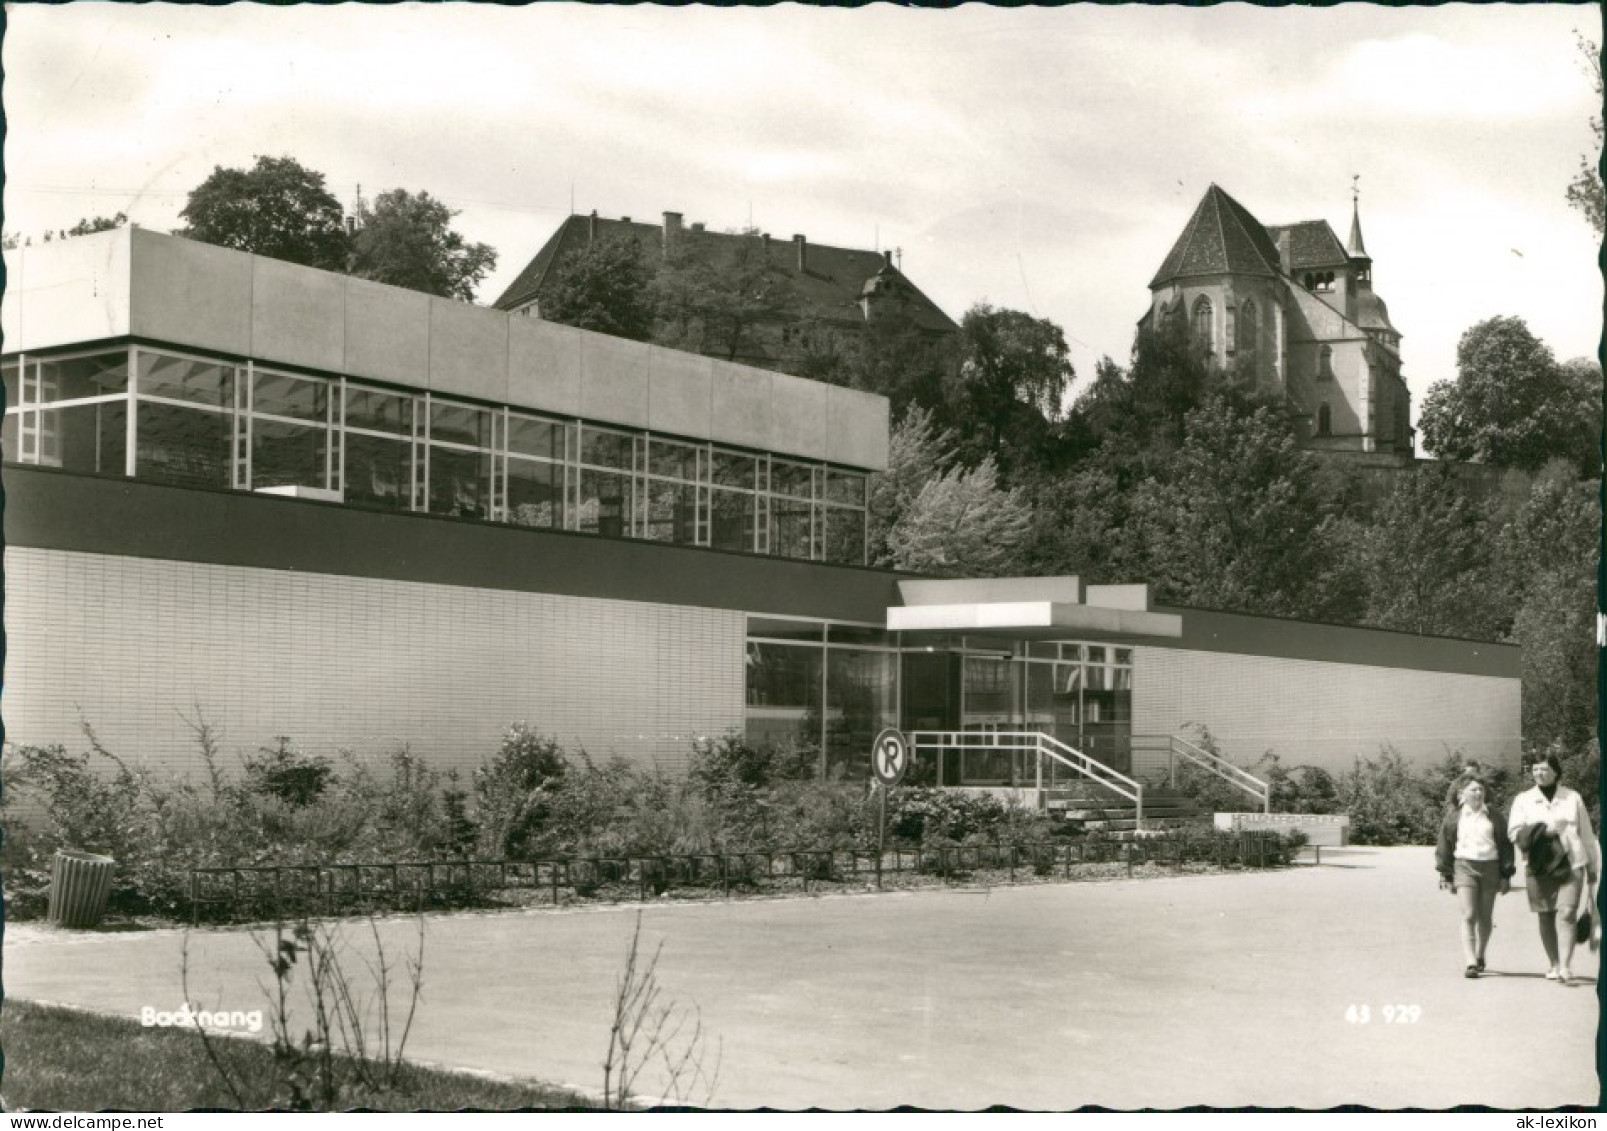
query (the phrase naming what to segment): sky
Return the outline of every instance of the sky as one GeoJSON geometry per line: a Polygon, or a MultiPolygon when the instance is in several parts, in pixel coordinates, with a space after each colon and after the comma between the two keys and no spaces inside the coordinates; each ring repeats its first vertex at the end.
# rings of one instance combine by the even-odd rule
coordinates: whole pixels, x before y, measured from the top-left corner
{"type": "Polygon", "coordinates": [[[1047,317],[1064,329],[1082,387],[1103,355],[1126,361],[1151,279],[1210,183],[1219,184],[1266,225],[1322,218],[1347,237],[1355,184],[1376,288],[1398,329],[1415,414],[1432,382],[1454,377],[1456,342],[1473,323],[1516,314],[1563,359],[1597,353],[1604,309],[1595,235],[1563,195],[1594,139],[1588,122],[1600,105],[1574,33],[1601,40],[1599,8],[1559,4],[1309,8],[1097,6],[915,10],[882,4],[850,10],[784,5],[749,9],[551,4],[520,8],[475,5],[191,6],[83,2],[6,5],[4,230],[28,236],[120,210],[144,228],[177,228],[187,194],[216,167],[249,167],[257,155],[291,156],[322,174],[344,205],[395,187],[427,191],[457,209],[456,229],[500,255],[477,299],[491,303],[571,211],[657,221],[668,210],[721,231],[747,227],[835,246],[898,250],[904,273],[956,320],[979,301],[1047,317]]]}

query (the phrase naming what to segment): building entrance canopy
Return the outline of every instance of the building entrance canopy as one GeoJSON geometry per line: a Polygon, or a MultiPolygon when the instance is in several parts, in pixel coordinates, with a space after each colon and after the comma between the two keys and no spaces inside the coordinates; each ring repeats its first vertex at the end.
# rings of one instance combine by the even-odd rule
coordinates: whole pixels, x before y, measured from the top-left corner
{"type": "Polygon", "coordinates": [[[887,609],[887,630],[917,635],[905,639],[918,644],[920,634],[974,633],[1007,640],[1054,640],[1086,635],[1179,639],[1182,635],[1182,617],[1178,614],[1150,612],[1147,585],[1083,585],[1077,576],[1062,577],[899,581],[898,586],[903,605],[887,609]]]}

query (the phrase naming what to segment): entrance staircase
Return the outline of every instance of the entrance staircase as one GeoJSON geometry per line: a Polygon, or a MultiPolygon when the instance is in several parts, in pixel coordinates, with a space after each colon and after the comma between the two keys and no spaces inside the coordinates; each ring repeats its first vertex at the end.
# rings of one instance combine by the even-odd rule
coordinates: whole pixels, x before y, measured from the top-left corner
{"type": "Polygon", "coordinates": [[[1270,792],[1266,782],[1180,736],[1165,736],[1132,745],[1124,772],[1040,731],[972,731],[915,731],[908,736],[913,757],[930,762],[935,780],[942,785],[1007,791],[1083,829],[1125,838],[1211,821],[1211,816],[1175,788],[1179,766],[1186,764],[1205,771],[1245,793],[1249,808],[1269,812],[1270,792]]]}

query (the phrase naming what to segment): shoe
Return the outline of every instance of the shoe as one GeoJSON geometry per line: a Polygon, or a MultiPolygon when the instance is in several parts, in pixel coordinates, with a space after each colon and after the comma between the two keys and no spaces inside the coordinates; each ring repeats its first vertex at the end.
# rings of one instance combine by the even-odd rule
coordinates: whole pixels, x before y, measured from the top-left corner
{"type": "Polygon", "coordinates": [[[1464,974],[1465,978],[1473,979],[1478,977],[1480,972],[1477,965],[1471,964],[1466,967],[1464,974]]]}
{"type": "Polygon", "coordinates": [[[1561,985],[1567,985],[1572,981],[1573,977],[1570,969],[1562,968],[1557,972],[1557,979],[1561,985]]]}
{"type": "Polygon", "coordinates": [[[1474,964],[1474,969],[1481,974],[1485,971],[1486,966],[1484,958],[1479,958],[1474,964]]]}
{"type": "Polygon", "coordinates": [[[1559,972],[1556,968],[1552,968],[1546,973],[1545,977],[1547,980],[1558,981],[1560,976],[1559,972]]]}

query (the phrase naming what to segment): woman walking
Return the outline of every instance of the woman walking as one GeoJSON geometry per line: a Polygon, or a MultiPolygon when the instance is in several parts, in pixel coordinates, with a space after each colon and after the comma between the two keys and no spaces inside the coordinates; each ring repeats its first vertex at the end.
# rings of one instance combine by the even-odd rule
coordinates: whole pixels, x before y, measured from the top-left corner
{"type": "Polygon", "coordinates": [[[1529,768],[1535,785],[1515,798],[1509,817],[1509,835],[1523,855],[1530,908],[1538,914],[1540,936],[1550,965],[1546,978],[1567,984],[1572,979],[1571,962],[1575,944],[1575,925],[1583,892],[1595,884],[1600,868],[1600,852],[1585,803],[1578,793],[1560,784],[1561,768],[1556,756],[1548,754],[1529,768]]]}
{"type": "Polygon", "coordinates": [[[1514,851],[1503,816],[1489,808],[1487,786],[1476,776],[1463,776],[1454,787],[1455,802],[1447,808],[1439,833],[1436,860],[1442,890],[1454,891],[1461,906],[1465,977],[1476,978],[1485,970],[1485,953],[1493,927],[1493,912],[1496,896],[1510,891],[1510,879],[1515,870],[1514,851]]]}

